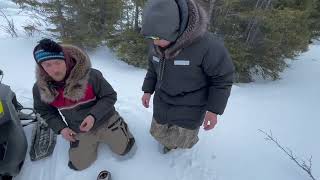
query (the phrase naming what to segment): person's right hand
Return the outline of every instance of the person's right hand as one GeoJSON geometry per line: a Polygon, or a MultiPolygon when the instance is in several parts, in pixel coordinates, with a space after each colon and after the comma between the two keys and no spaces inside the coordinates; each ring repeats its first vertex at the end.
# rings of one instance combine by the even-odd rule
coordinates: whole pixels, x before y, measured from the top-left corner
{"type": "Polygon", "coordinates": [[[71,142],[75,142],[76,141],[75,137],[76,133],[72,130],[69,128],[65,128],[61,130],[61,135],[62,133],[63,138],[71,142]]]}
{"type": "Polygon", "coordinates": [[[149,93],[144,93],[141,99],[142,101],[142,103],[145,108],[149,108],[149,104],[151,96],[151,94],[149,93]]]}

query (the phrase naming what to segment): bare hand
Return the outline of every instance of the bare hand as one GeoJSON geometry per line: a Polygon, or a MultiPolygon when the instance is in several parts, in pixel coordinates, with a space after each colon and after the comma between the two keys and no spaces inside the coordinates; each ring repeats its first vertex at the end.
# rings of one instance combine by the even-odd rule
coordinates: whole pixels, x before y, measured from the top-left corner
{"type": "Polygon", "coordinates": [[[149,104],[151,96],[151,94],[149,93],[144,93],[141,99],[142,101],[142,103],[145,108],[149,108],[149,104]]]}
{"type": "Polygon", "coordinates": [[[217,123],[217,114],[207,111],[206,116],[205,114],[205,119],[203,125],[205,130],[207,131],[213,129],[217,123]]]}
{"type": "Polygon", "coordinates": [[[79,129],[81,130],[79,131],[87,132],[93,127],[95,120],[93,116],[91,115],[90,115],[86,117],[81,124],[79,129]]]}
{"type": "Polygon", "coordinates": [[[62,129],[60,133],[62,134],[63,138],[71,142],[75,142],[76,141],[75,137],[76,133],[72,130],[69,128],[66,128],[62,129]]]}

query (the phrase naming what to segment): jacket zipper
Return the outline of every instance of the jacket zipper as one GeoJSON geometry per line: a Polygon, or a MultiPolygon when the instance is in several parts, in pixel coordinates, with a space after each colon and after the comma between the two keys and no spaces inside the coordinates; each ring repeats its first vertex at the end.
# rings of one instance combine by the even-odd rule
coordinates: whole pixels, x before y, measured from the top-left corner
{"type": "Polygon", "coordinates": [[[166,60],[163,58],[161,58],[160,61],[159,78],[159,88],[160,88],[162,84],[163,76],[165,68],[165,64],[166,60]]]}

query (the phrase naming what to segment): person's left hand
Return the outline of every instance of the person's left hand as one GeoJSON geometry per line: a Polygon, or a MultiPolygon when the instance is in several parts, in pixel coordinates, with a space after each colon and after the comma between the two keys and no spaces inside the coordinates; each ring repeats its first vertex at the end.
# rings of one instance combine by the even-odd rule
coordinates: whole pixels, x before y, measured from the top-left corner
{"type": "Polygon", "coordinates": [[[88,132],[93,126],[95,121],[94,117],[91,115],[90,115],[86,117],[83,121],[80,126],[80,130],[84,132],[88,132]]]}
{"type": "Polygon", "coordinates": [[[217,114],[213,113],[209,111],[208,110],[205,116],[205,119],[203,124],[204,128],[204,130],[208,131],[209,130],[213,129],[217,123],[217,114]]]}

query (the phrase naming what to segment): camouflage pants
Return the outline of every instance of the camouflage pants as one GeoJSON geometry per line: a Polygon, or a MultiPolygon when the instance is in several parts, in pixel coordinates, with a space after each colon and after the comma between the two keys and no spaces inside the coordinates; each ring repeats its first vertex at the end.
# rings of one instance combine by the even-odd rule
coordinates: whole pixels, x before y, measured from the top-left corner
{"type": "Polygon", "coordinates": [[[100,143],[104,143],[108,145],[113,152],[120,155],[124,155],[128,153],[131,149],[135,141],[133,136],[129,130],[127,125],[122,118],[118,113],[114,114],[107,122],[99,127],[95,130],[84,133],[78,133],[75,137],[77,141],[70,144],[69,155],[69,164],[68,164],[71,169],[78,170],[82,170],[88,167],[96,160],[97,156],[97,148],[100,143]]]}
{"type": "Polygon", "coordinates": [[[191,130],[180,127],[174,125],[162,124],[157,123],[155,119],[153,118],[150,130],[151,135],[161,144],[171,149],[178,148],[186,149],[187,148],[191,148],[197,143],[199,139],[198,136],[199,128],[195,129],[196,130],[191,130]]]}

